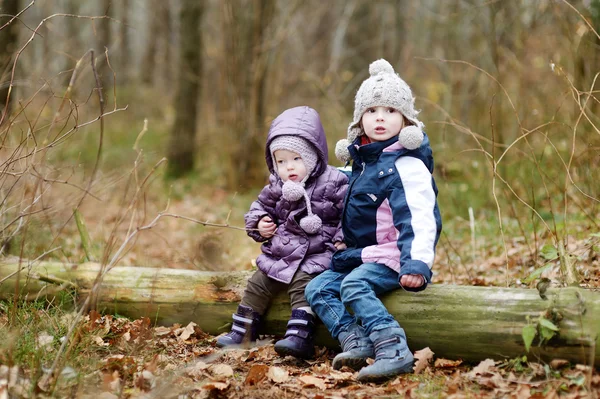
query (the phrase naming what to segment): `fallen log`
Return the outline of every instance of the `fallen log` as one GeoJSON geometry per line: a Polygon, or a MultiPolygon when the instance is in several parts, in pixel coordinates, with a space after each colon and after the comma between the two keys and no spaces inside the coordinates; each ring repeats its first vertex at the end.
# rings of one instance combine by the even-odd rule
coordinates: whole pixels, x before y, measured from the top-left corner
{"type": "MultiPolygon", "coordinates": [[[[537,290],[509,288],[439,285],[433,284],[424,292],[414,293],[398,290],[383,296],[382,300],[406,331],[410,346],[414,351],[428,346],[439,357],[475,362],[488,358],[499,360],[514,358],[526,354],[522,333],[523,327],[546,312],[553,312],[560,316],[557,335],[540,348],[535,340],[528,355],[530,360],[560,358],[576,363],[600,366],[600,292],[573,287],[548,289],[542,299],[537,290]]],[[[157,325],[187,324],[192,321],[205,331],[215,335],[228,331],[231,315],[235,311],[250,272],[214,272],[122,266],[114,268],[105,275],[95,298],[96,307],[105,313],[122,315],[134,319],[147,316],[157,325]]],[[[21,298],[54,297],[60,288],[75,287],[79,297],[84,298],[89,294],[101,268],[100,264],[90,263],[75,265],[47,262],[40,262],[31,267],[14,263],[0,263],[0,299],[7,299],[15,296],[17,277],[15,273],[21,267],[18,287],[21,298]]],[[[262,329],[263,333],[283,335],[290,312],[289,299],[283,294],[273,300],[262,329]]],[[[318,345],[337,347],[322,324],[318,326],[316,340],[318,345]]]]}

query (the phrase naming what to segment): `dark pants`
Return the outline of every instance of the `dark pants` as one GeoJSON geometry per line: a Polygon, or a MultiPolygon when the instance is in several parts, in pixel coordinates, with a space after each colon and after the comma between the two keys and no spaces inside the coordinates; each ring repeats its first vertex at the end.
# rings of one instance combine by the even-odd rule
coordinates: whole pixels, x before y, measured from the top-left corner
{"type": "Polygon", "coordinates": [[[296,309],[300,307],[310,307],[305,297],[305,288],[308,284],[316,275],[312,275],[298,270],[289,285],[270,278],[260,270],[257,270],[249,280],[245,289],[243,297],[241,301],[241,305],[248,306],[261,315],[265,313],[270,304],[272,298],[278,293],[286,289],[289,295],[292,309],[296,309]]]}

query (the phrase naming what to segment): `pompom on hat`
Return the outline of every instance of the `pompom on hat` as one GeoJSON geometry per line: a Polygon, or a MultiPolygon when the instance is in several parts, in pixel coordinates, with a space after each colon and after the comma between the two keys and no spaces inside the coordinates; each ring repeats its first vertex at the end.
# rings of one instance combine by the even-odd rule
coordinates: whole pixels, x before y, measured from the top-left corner
{"type": "Polygon", "coordinates": [[[422,129],[424,125],[417,117],[419,112],[414,107],[415,99],[408,84],[396,74],[391,64],[384,59],[380,59],[370,64],[369,69],[370,77],[362,83],[356,95],[353,119],[348,128],[347,139],[343,139],[337,142],[335,150],[336,157],[343,162],[350,162],[348,147],[358,137],[364,133],[360,125],[362,117],[368,108],[379,106],[389,107],[398,110],[411,124],[401,129],[397,141],[405,148],[412,150],[420,147],[424,137],[422,129]]]}
{"type": "Polygon", "coordinates": [[[278,150],[287,150],[299,154],[303,161],[307,170],[307,176],[299,183],[289,180],[284,183],[282,189],[282,195],[284,199],[294,202],[304,198],[307,208],[307,216],[301,219],[299,223],[301,228],[308,234],[315,234],[322,228],[322,221],[317,215],[313,214],[310,199],[304,185],[307,180],[316,166],[318,161],[318,155],[312,144],[301,137],[292,135],[282,135],[273,139],[269,147],[273,161],[274,169],[276,166],[274,152],[278,150]]]}

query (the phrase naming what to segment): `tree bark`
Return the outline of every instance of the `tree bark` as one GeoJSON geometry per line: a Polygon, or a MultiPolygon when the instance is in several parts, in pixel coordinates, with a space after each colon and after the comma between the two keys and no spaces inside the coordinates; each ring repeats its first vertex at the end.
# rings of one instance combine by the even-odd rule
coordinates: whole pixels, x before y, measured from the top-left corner
{"type": "Polygon", "coordinates": [[[182,3],[180,15],[181,48],[179,68],[178,87],[175,101],[176,109],[176,116],[174,125],[170,136],[168,173],[169,177],[178,178],[193,170],[195,153],[196,121],[198,99],[200,95],[200,84],[203,66],[200,55],[202,45],[201,22],[204,4],[195,0],[187,0],[182,3]]]}
{"type": "MultiPolygon", "coordinates": [[[[18,31],[19,22],[15,19],[11,24],[7,26],[1,31],[0,38],[0,121],[7,118],[2,118],[3,115],[9,115],[11,108],[11,101],[7,101],[10,86],[12,85],[11,77],[13,66],[14,55],[17,51],[18,31]]],[[[1,13],[5,15],[0,18],[0,25],[4,25],[15,15],[19,12],[19,0],[1,0],[0,5],[1,13]]]]}
{"type": "Polygon", "coordinates": [[[119,68],[119,75],[121,84],[129,84],[129,77],[131,74],[129,69],[131,56],[131,46],[128,31],[130,28],[130,21],[129,17],[130,9],[130,0],[122,0],[120,15],[121,23],[119,26],[119,37],[120,41],[118,62],[119,68]]]}
{"type": "MultiPolygon", "coordinates": [[[[112,96],[114,85],[113,73],[109,67],[110,58],[112,55],[111,51],[107,51],[112,45],[111,20],[108,18],[98,20],[97,28],[98,42],[96,52],[97,66],[97,70],[100,76],[105,103],[107,104],[112,101],[113,97],[112,96]],[[107,61],[107,54],[107,53],[109,58],[107,61]]],[[[109,17],[114,18],[114,6],[110,0],[102,0],[101,5],[101,14],[109,17]]]]}
{"type": "MultiPolygon", "coordinates": [[[[163,55],[159,58],[163,60],[158,67],[160,74],[160,80],[161,88],[171,95],[173,94],[172,86],[171,82],[173,78],[172,64],[173,58],[173,50],[171,38],[172,27],[171,20],[171,10],[173,6],[168,2],[163,2],[160,6],[160,10],[157,10],[161,20],[159,37],[160,49],[158,53],[163,55]]],[[[201,42],[197,44],[201,47],[201,42]]],[[[200,47],[198,51],[203,49],[200,47]]]]}
{"type": "Polygon", "coordinates": [[[232,147],[231,154],[232,163],[236,166],[228,171],[228,185],[236,189],[246,190],[264,184],[266,173],[263,158],[255,156],[264,151],[264,140],[267,127],[265,123],[267,83],[270,53],[267,48],[269,25],[275,20],[276,4],[274,0],[254,0],[242,3],[247,7],[240,7],[240,1],[229,0],[221,2],[222,18],[222,29],[224,33],[223,52],[227,56],[222,59],[223,75],[227,95],[225,108],[230,110],[225,113],[226,123],[232,128],[236,145],[232,147]]]}
{"type": "MultiPolygon", "coordinates": [[[[149,85],[153,84],[155,73],[157,45],[161,22],[158,10],[161,5],[160,0],[153,0],[147,3],[149,8],[147,12],[149,22],[146,37],[146,41],[147,45],[142,60],[142,64],[140,67],[141,71],[141,75],[140,75],[142,83],[149,85]]],[[[185,3],[182,9],[186,9],[185,3]]],[[[183,37],[182,40],[186,40],[183,37]]]]}
{"type": "MultiPolygon", "coordinates": [[[[421,293],[414,293],[398,290],[382,296],[382,301],[406,331],[412,351],[428,347],[439,357],[475,362],[488,358],[500,360],[513,358],[526,354],[522,336],[522,328],[548,310],[553,310],[561,314],[558,335],[540,348],[535,340],[528,355],[529,359],[544,359],[560,358],[578,363],[600,365],[600,292],[573,287],[548,289],[543,300],[537,290],[508,288],[438,285],[434,284],[421,293]]],[[[159,269],[139,267],[115,267],[105,276],[96,296],[97,308],[106,313],[117,313],[131,318],[148,317],[158,325],[186,324],[192,321],[208,333],[217,334],[228,331],[231,315],[236,309],[250,272],[222,273],[175,269],[159,269]]],[[[91,263],[73,265],[45,262],[21,272],[19,292],[28,298],[43,297],[52,298],[66,282],[74,282],[81,297],[88,295],[101,268],[99,264],[91,263]]],[[[290,312],[289,297],[284,294],[274,297],[261,331],[270,334],[283,335],[290,312]]],[[[0,298],[7,299],[15,295],[16,275],[0,284],[0,298]]],[[[338,346],[321,323],[317,329],[317,345],[338,346]]],[[[0,281],[18,269],[19,265],[15,263],[0,264],[0,281]]]]}

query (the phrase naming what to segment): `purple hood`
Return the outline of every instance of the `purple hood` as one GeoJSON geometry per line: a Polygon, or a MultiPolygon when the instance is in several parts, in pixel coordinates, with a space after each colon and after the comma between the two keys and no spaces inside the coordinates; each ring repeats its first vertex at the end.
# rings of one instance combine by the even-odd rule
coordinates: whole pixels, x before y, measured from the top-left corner
{"type": "Polygon", "coordinates": [[[286,110],[275,119],[272,123],[267,137],[265,151],[265,156],[268,168],[271,174],[277,175],[269,149],[272,141],[278,136],[287,135],[295,135],[303,138],[310,142],[315,148],[318,157],[318,161],[316,166],[310,176],[318,176],[324,172],[328,163],[328,148],[324,130],[320,120],[319,114],[313,109],[307,106],[301,106],[286,110]]]}

